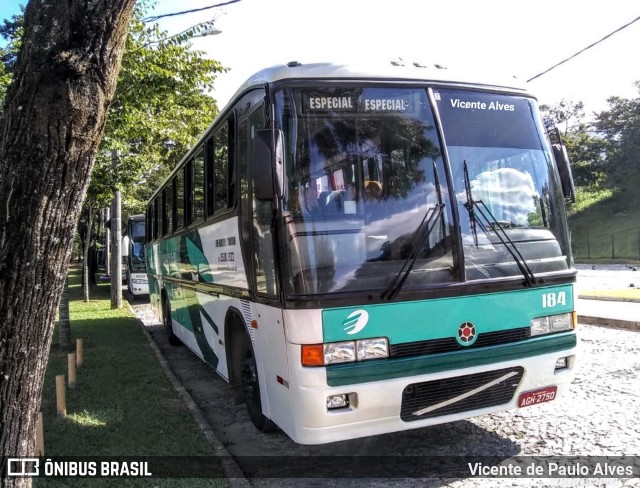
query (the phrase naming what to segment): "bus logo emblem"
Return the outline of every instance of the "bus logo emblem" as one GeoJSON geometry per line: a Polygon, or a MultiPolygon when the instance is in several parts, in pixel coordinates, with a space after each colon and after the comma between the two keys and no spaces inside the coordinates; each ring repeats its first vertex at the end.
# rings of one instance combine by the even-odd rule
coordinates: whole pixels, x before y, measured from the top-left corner
{"type": "Polygon", "coordinates": [[[359,309],[349,314],[343,323],[344,330],[350,335],[356,334],[362,330],[368,324],[369,315],[366,310],[359,309]]]}
{"type": "Polygon", "coordinates": [[[474,324],[470,322],[465,322],[459,326],[457,334],[457,339],[458,343],[464,346],[468,346],[473,344],[477,338],[477,334],[476,329],[474,324]]]}

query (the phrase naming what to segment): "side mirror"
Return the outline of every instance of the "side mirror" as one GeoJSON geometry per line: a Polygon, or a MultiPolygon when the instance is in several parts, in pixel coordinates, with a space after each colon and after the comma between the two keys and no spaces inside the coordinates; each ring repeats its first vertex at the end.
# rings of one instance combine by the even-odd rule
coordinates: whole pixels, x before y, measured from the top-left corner
{"type": "Polygon", "coordinates": [[[562,144],[552,144],[553,155],[557,166],[565,199],[574,204],[576,200],[575,193],[575,187],[568,156],[565,146],[562,144]]]}
{"type": "Polygon", "coordinates": [[[257,131],[254,142],[254,189],[255,197],[259,200],[272,200],[275,195],[274,188],[278,196],[282,196],[283,192],[284,178],[284,137],[281,130],[262,129],[257,131]]]}
{"type": "Polygon", "coordinates": [[[124,258],[129,256],[129,245],[130,241],[129,237],[125,235],[125,236],[122,237],[121,242],[121,254],[124,258]]]}

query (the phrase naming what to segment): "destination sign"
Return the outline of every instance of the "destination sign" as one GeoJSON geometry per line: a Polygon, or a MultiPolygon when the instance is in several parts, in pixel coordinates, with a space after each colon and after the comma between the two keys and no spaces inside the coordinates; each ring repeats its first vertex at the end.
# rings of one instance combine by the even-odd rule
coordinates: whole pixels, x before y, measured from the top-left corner
{"type": "Polygon", "coordinates": [[[466,101],[459,98],[455,98],[450,99],[451,108],[465,109],[488,110],[492,110],[515,111],[515,105],[511,103],[503,103],[499,100],[494,100],[487,102],[478,100],[472,101],[466,101]]]}
{"type": "Polygon", "coordinates": [[[337,91],[330,95],[326,94],[303,94],[303,113],[358,112],[394,112],[399,113],[410,112],[413,110],[413,106],[410,95],[404,94],[400,95],[392,94],[387,94],[376,96],[372,94],[354,93],[353,91],[342,93],[337,91]]]}
{"type": "Polygon", "coordinates": [[[410,110],[411,106],[409,100],[400,97],[396,98],[369,98],[363,99],[363,105],[364,111],[371,112],[405,112],[410,110]]]}
{"type": "Polygon", "coordinates": [[[350,111],[352,112],[356,110],[357,99],[351,96],[312,96],[307,98],[308,110],[311,111],[350,111]]]}
{"type": "Polygon", "coordinates": [[[533,101],[525,97],[494,93],[449,89],[434,90],[434,98],[437,103],[448,145],[455,146],[505,148],[541,149],[541,139],[534,119],[532,107],[533,101]],[[458,130],[462,126],[466,130],[458,130]]]}

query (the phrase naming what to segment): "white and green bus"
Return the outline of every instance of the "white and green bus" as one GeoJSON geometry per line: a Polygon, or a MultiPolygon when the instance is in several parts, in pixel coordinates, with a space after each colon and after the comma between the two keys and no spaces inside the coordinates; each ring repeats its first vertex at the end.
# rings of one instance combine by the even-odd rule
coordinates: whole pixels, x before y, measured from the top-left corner
{"type": "Polygon", "coordinates": [[[542,123],[535,99],[511,80],[507,83],[473,83],[444,69],[391,66],[375,70],[325,64],[302,65],[296,62],[263,70],[249,79],[152,197],[147,208],[147,265],[151,302],[165,326],[171,344],[185,344],[230,384],[238,404],[244,401],[254,425],[263,432],[278,427],[299,444],[318,444],[427,426],[552,400],[568,388],[576,354],[574,295],[575,270],[571,254],[565,205],[574,188],[563,147],[553,144],[542,123]]]}
{"type": "Polygon", "coordinates": [[[146,269],[145,248],[146,223],[144,214],[134,215],[128,217],[124,230],[122,241],[122,254],[125,261],[125,273],[128,290],[134,299],[138,296],[148,294],[148,281],[146,269]]]}

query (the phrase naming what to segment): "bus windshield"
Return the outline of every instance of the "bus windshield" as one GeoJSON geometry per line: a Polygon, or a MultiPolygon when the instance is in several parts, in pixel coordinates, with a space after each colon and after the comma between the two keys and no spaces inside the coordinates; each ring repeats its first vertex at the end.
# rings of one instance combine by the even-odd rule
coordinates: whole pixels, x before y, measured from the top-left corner
{"type": "Polygon", "coordinates": [[[446,141],[448,157],[453,177],[452,185],[459,216],[466,275],[467,280],[519,275],[517,256],[514,260],[513,251],[517,251],[534,274],[568,269],[570,256],[565,214],[565,205],[548,147],[539,124],[535,105],[530,98],[454,90],[437,90],[434,94],[446,141]]]}
{"type": "Polygon", "coordinates": [[[144,220],[141,221],[133,220],[130,223],[130,230],[129,228],[131,238],[141,238],[144,242],[145,234],[145,224],[144,220]]]}
{"type": "Polygon", "coordinates": [[[568,268],[567,230],[559,214],[565,208],[552,167],[549,151],[536,120],[533,101],[525,98],[482,93],[438,90],[431,93],[438,109],[438,116],[433,112],[427,87],[337,87],[289,88],[276,92],[276,126],[284,131],[286,144],[286,181],[283,211],[286,253],[285,287],[290,295],[367,291],[385,295],[402,276],[402,290],[418,289],[467,280],[521,276],[520,268],[508,246],[515,246],[535,274],[568,268]],[[469,198],[488,206],[491,217],[481,220],[482,214],[468,211],[469,198]],[[476,108],[493,102],[505,107],[501,111],[476,108]],[[507,235],[506,243],[498,239],[494,219],[507,235]],[[468,168],[469,192],[462,179],[464,166],[468,168]],[[437,126],[441,125],[446,145],[441,144],[437,126]],[[460,253],[464,256],[464,270],[458,267],[460,253]]]}
{"type": "Polygon", "coordinates": [[[144,216],[133,216],[128,219],[125,233],[129,238],[129,256],[128,260],[129,272],[136,273],[146,273],[145,252],[144,246],[146,235],[146,226],[144,216]]]}
{"type": "Polygon", "coordinates": [[[144,244],[144,237],[133,237],[130,242],[129,260],[130,272],[146,273],[145,253],[144,244]]]}

